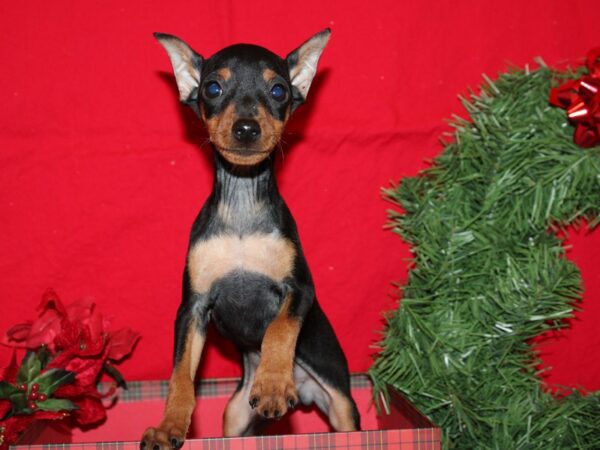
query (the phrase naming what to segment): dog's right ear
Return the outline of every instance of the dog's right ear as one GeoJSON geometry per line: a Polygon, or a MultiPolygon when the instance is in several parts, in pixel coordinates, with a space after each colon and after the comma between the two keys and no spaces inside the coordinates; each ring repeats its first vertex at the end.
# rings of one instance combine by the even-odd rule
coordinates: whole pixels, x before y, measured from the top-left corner
{"type": "Polygon", "coordinates": [[[203,60],[202,56],[197,53],[183,41],[175,36],[161,33],[154,33],[154,36],[165,49],[170,59],[180,95],[180,101],[190,106],[198,113],[198,93],[200,82],[200,77],[203,60]]]}
{"type": "Polygon", "coordinates": [[[288,65],[290,78],[292,85],[292,111],[305,101],[314,76],[315,76],[318,62],[331,34],[331,30],[327,28],[318,33],[309,39],[287,56],[286,61],[288,65]]]}

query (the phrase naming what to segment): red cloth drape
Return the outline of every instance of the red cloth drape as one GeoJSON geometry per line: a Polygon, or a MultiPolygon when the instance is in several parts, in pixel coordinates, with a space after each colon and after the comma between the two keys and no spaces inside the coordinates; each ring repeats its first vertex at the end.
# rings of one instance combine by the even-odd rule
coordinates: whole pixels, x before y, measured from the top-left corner
{"type": "MultiPolygon", "coordinates": [[[[289,126],[278,175],[280,188],[297,220],[321,304],[334,325],[354,371],[366,371],[382,324],[382,311],[395,307],[393,282],[406,278],[408,247],[384,227],[388,205],[380,198],[380,188],[405,176],[414,176],[441,148],[437,140],[448,128],[444,120],[454,113],[464,114],[456,96],[481,83],[481,73],[493,76],[509,64],[525,65],[540,55],[548,64],[581,63],[588,49],[600,44],[600,9],[595,1],[404,2],[394,1],[209,2],[201,0],[177,2],[146,0],[91,2],[29,0],[25,2],[5,2],[0,9],[0,146],[0,276],[2,297],[0,332],[30,316],[47,286],[55,288],[64,301],[92,296],[104,312],[112,315],[117,326],[127,325],[143,333],[133,358],[122,366],[127,379],[167,378],[170,372],[174,317],[178,302],[189,227],[211,187],[211,165],[208,148],[198,149],[204,135],[192,112],[179,105],[168,57],[152,37],[153,30],[177,34],[206,57],[228,44],[243,41],[264,45],[283,56],[315,32],[329,26],[333,33],[307,101],[289,126]]],[[[600,317],[600,282],[597,276],[599,234],[574,236],[572,255],[582,269],[586,285],[584,308],[567,332],[545,349],[547,362],[555,367],[550,381],[600,389],[600,340],[595,324],[600,317]]],[[[239,373],[236,352],[209,347],[202,370],[205,376],[230,376],[239,373]]],[[[8,361],[8,350],[0,349],[0,362],[8,361]]]]}

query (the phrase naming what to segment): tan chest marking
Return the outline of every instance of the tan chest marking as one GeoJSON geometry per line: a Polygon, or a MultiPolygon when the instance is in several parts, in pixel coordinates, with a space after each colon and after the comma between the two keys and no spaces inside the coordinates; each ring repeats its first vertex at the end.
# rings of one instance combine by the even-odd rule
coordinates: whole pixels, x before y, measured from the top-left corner
{"type": "Polygon", "coordinates": [[[275,233],[268,234],[256,234],[242,237],[226,235],[217,236],[208,240],[199,242],[192,247],[188,255],[188,269],[193,290],[200,294],[208,291],[214,281],[237,269],[254,272],[267,276],[278,282],[291,274],[296,253],[295,248],[291,242],[275,233]]]}

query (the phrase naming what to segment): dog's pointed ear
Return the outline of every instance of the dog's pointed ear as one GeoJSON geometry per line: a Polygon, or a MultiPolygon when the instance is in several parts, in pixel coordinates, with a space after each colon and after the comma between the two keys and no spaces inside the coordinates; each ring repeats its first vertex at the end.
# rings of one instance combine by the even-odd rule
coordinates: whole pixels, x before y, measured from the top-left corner
{"type": "Polygon", "coordinates": [[[305,101],[313,79],[316,73],[318,61],[329,39],[331,32],[329,27],[313,36],[296,49],[289,54],[286,59],[289,71],[289,74],[293,92],[292,109],[294,109],[305,101]]]}
{"type": "Polygon", "coordinates": [[[180,95],[180,101],[196,109],[198,108],[197,104],[203,58],[188,45],[183,41],[175,36],[162,33],[154,33],[154,36],[165,49],[170,59],[180,95]]]}

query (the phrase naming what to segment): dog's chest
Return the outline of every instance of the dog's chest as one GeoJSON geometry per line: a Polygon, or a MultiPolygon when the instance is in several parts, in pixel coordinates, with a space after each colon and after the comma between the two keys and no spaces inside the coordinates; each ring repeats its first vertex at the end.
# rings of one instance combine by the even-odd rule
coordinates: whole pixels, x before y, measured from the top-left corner
{"type": "Polygon", "coordinates": [[[242,236],[225,234],[215,236],[208,239],[199,241],[191,247],[188,256],[188,270],[192,289],[199,294],[208,292],[214,282],[235,271],[244,271],[261,274],[268,277],[277,282],[281,282],[287,277],[291,275],[296,254],[294,244],[282,236],[278,232],[274,231],[270,233],[256,233],[242,236]]]}

